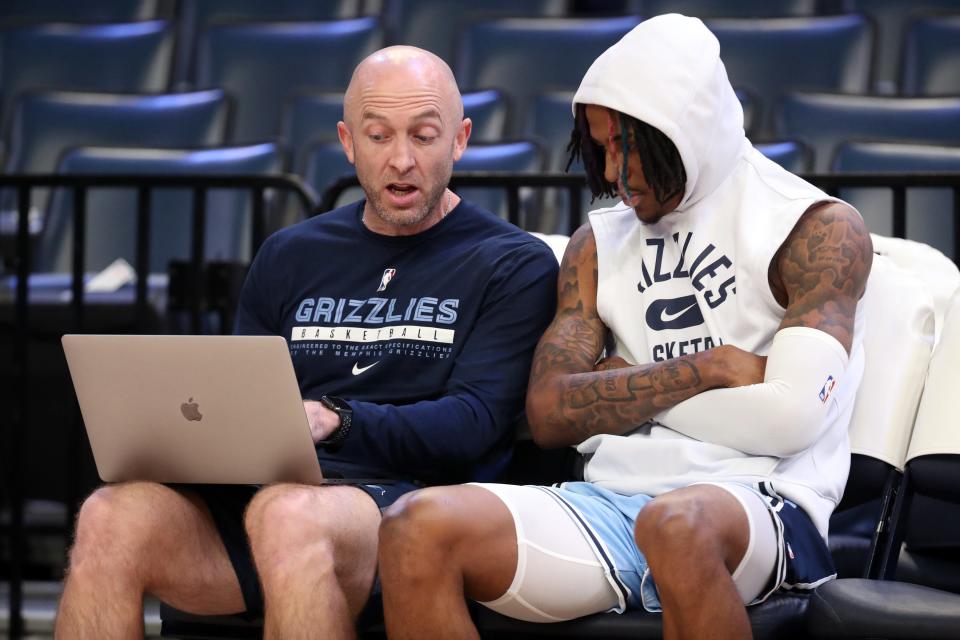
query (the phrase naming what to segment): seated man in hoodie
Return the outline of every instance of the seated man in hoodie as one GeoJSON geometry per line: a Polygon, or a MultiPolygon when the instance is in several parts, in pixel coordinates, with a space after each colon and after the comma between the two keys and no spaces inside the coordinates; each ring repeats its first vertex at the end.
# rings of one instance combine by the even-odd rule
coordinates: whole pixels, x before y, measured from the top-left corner
{"type": "Polygon", "coordinates": [[[535,355],[526,403],[534,439],[545,447],[575,446],[585,458],[584,480],[550,488],[483,484],[427,489],[407,495],[388,512],[380,531],[380,556],[388,632],[392,638],[476,637],[463,597],[518,619],[548,622],[631,608],[662,610],[665,638],[741,638],[751,636],[745,605],[759,603],[779,588],[809,589],[835,575],[825,542],[829,518],[840,497],[849,467],[848,425],[863,367],[861,300],[871,266],[872,244],[859,213],[767,160],[745,138],[740,107],[719,57],[719,43],[699,20],[668,14],[644,22],[598,58],[588,71],[574,99],[574,154],[581,153],[594,195],[619,193],[623,204],[595,211],[570,241],[561,266],[558,310],[535,355]]]}

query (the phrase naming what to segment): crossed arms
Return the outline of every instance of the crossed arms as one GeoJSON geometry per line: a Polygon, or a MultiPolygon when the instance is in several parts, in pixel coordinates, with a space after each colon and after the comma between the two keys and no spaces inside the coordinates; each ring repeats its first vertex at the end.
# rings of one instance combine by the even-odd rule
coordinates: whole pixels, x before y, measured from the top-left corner
{"type": "MultiPolygon", "coordinates": [[[[766,359],[729,345],[656,363],[632,366],[616,356],[599,362],[607,331],[597,312],[597,261],[595,240],[588,223],[571,238],[560,269],[557,313],[535,351],[527,399],[527,417],[535,440],[543,447],[575,445],[596,434],[624,434],[661,413],[707,391],[717,390],[714,395],[748,385],[773,385],[775,381],[765,381],[766,359]]],[[[804,213],[771,262],[769,276],[771,291],[786,311],[779,328],[804,327],[820,330],[836,339],[850,353],[856,305],[863,294],[872,261],[872,244],[860,215],[842,202],[816,205],[804,213]]],[[[754,428],[782,429],[781,415],[753,416],[754,428]]],[[[743,443],[724,443],[723,433],[709,434],[711,440],[732,446],[743,443]]],[[[704,438],[704,433],[687,433],[693,437],[704,438]]],[[[784,455],[790,452],[769,452],[784,455]]]]}

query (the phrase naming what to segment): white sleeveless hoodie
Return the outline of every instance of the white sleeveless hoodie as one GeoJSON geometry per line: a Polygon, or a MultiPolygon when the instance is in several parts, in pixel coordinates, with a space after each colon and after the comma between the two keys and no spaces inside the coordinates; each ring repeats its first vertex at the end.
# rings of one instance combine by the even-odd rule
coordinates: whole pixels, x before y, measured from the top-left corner
{"type": "MultiPolygon", "coordinates": [[[[616,354],[635,364],[666,360],[726,343],[765,356],[785,312],[769,290],[768,269],[774,255],[802,215],[814,203],[834,199],[761,155],[744,136],[742,111],[720,59],[719,43],[700,20],[674,15],[659,16],[642,23],[596,60],[582,81],[573,103],[601,105],[630,115],[659,129],[673,141],[681,156],[688,180],[679,207],[654,224],[643,224],[626,204],[591,212],[590,221],[596,239],[598,259],[598,312],[614,337],[616,354]]],[[[789,458],[750,455],[728,447],[690,438],[653,419],[626,436],[597,435],[581,443],[577,449],[586,456],[584,478],[621,494],[659,494],[698,482],[729,481],[749,483],[768,482],[780,495],[800,505],[825,537],[830,514],[840,498],[849,469],[850,450],[847,430],[863,368],[861,301],[858,309],[850,358],[843,380],[828,400],[832,403],[820,438],[806,450],[789,458]]]]}

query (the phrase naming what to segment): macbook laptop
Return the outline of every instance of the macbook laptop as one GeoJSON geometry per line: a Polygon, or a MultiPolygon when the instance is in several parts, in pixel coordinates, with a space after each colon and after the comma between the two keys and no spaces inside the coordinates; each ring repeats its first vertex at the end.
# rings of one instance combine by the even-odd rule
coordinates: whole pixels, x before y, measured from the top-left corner
{"type": "Polygon", "coordinates": [[[286,342],[277,336],[64,335],[62,343],[99,474],[105,482],[144,480],[166,483],[257,484],[292,482],[320,485],[323,479],[286,342]]]}

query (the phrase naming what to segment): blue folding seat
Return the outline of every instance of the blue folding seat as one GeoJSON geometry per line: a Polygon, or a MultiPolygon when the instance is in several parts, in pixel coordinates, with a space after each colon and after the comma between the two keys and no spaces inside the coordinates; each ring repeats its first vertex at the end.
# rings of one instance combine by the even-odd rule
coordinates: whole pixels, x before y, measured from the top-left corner
{"type": "MultiPolygon", "coordinates": [[[[383,15],[388,34],[388,41],[392,44],[409,44],[429,50],[442,58],[453,67],[456,58],[458,43],[467,27],[473,22],[508,17],[559,17],[564,15],[567,7],[565,0],[466,0],[385,0],[383,15]]],[[[469,87],[476,85],[463,85],[469,87]]]]}
{"type": "MultiPolygon", "coordinates": [[[[282,155],[276,143],[263,143],[258,145],[191,150],[143,148],[80,147],[65,153],[57,168],[58,173],[75,174],[175,174],[198,175],[249,174],[277,174],[282,168],[282,155]]],[[[100,271],[119,257],[135,264],[137,197],[135,188],[88,188],[86,204],[85,253],[85,271],[100,271]]],[[[249,192],[232,189],[210,189],[206,195],[205,259],[249,261],[251,240],[251,205],[249,192]]],[[[151,203],[149,265],[150,271],[164,273],[170,260],[188,260],[191,254],[192,194],[190,190],[161,188],[151,191],[151,203]]],[[[45,218],[36,263],[37,270],[43,272],[70,272],[72,255],[72,195],[59,189],[45,218]]]]}
{"type": "Polygon", "coordinates": [[[181,82],[189,82],[194,76],[197,39],[204,30],[215,25],[244,22],[315,21],[343,19],[359,17],[362,0],[271,0],[267,2],[260,0],[180,0],[178,12],[178,47],[176,55],[176,79],[181,82]]]}
{"type": "MultiPolygon", "coordinates": [[[[906,27],[901,72],[901,93],[909,96],[932,95],[960,95],[960,15],[952,16],[928,16],[915,19],[906,27]]],[[[960,3],[956,3],[956,10],[960,13],[960,3]]]]}
{"type": "Polygon", "coordinates": [[[516,18],[476,23],[470,26],[462,43],[455,72],[462,87],[498,87],[507,95],[511,105],[511,122],[508,126],[509,135],[521,136],[528,122],[530,106],[535,94],[556,90],[575,91],[592,61],[640,22],[639,16],[593,19],[516,18]]]}
{"type": "Polygon", "coordinates": [[[802,16],[812,16],[818,14],[818,0],[642,0],[641,6],[645,15],[653,16],[665,13],[676,13],[703,18],[712,17],[740,17],[744,18],[802,16]]]}
{"type": "Polygon", "coordinates": [[[719,40],[721,56],[732,84],[749,91],[758,101],[756,134],[760,138],[771,137],[773,129],[772,107],[782,95],[792,91],[826,91],[842,93],[864,93],[869,85],[873,39],[871,26],[864,17],[856,15],[823,17],[763,19],[711,19],[706,24],[719,40]]]}
{"type": "Polygon", "coordinates": [[[198,46],[196,85],[202,87],[223,87],[238,101],[232,139],[241,142],[257,141],[276,136],[280,130],[282,107],[285,101],[298,93],[309,91],[345,91],[356,64],[382,45],[382,34],[376,17],[346,20],[233,25],[212,27],[201,34],[198,46]]]}
{"type": "MultiPolygon", "coordinates": [[[[888,172],[899,173],[922,172],[960,172],[960,146],[852,142],[840,145],[833,162],[833,171],[838,172],[888,172]]],[[[949,257],[954,258],[955,221],[952,216],[955,209],[953,190],[948,188],[917,188],[906,190],[906,238],[923,242],[936,248],[949,257]]],[[[889,236],[892,229],[892,194],[889,189],[857,188],[841,190],[840,196],[858,208],[872,231],[889,236]]]]}
{"type": "Polygon", "coordinates": [[[757,143],[756,148],[768,158],[772,160],[787,170],[797,174],[807,173],[811,165],[811,153],[802,142],[794,141],[779,141],[781,142],[757,143]]]}
{"type": "MultiPolygon", "coordinates": [[[[11,173],[50,173],[54,171],[62,154],[71,147],[91,145],[112,146],[193,147],[222,144],[225,139],[229,103],[223,91],[215,89],[180,94],[142,95],[99,94],[67,92],[40,92],[24,94],[17,102],[10,128],[10,144],[4,166],[5,171],[11,173]]],[[[0,232],[10,233],[14,227],[12,192],[0,193],[0,232]]],[[[46,192],[42,189],[34,189],[34,219],[39,222],[46,205],[46,192]]]]}
{"type": "Polygon", "coordinates": [[[841,142],[848,140],[914,142],[940,144],[960,144],[960,98],[898,98],[882,96],[851,96],[819,93],[805,94],[796,93],[785,97],[780,103],[776,120],[776,135],[785,139],[798,139],[811,148],[814,154],[814,171],[819,172],[829,171],[834,151],[841,142]]]}
{"type": "Polygon", "coordinates": [[[4,0],[0,5],[0,20],[5,24],[34,24],[54,22],[86,23],[109,22],[128,22],[158,18],[163,13],[156,0],[104,0],[79,2],[75,0],[4,0]]]}
{"type": "Polygon", "coordinates": [[[874,75],[872,91],[884,95],[892,95],[898,93],[898,70],[902,54],[902,45],[905,25],[914,17],[921,14],[944,13],[958,13],[958,0],[844,0],[844,8],[849,11],[865,14],[872,20],[876,28],[876,46],[874,52],[874,75]]]}
{"type": "Polygon", "coordinates": [[[2,113],[7,114],[12,104],[21,92],[32,89],[54,89],[98,92],[141,93],[165,91],[169,83],[173,44],[172,32],[165,20],[120,24],[47,24],[9,29],[0,32],[0,84],[3,94],[2,113]]]}
{"type": "MultiPolygon", "coordinates": [[[[542,171],[544,167],[544,155],[537,142],[526,140],[472,144],[468,146],[460,160],[454,164],[454,172],[521,173],[529,173],[542,171]]],[[[508,217],[508,193],[506,188],[486,187],[455,187],[458,194],[472,202],[503,217],[508,217]]],[[[520,205],[519,213],[521,226],[526,229],[533,230],[538,226],[536,203],[536,195],[529,189],[521,189],[519,193],[520,205]]]]}

